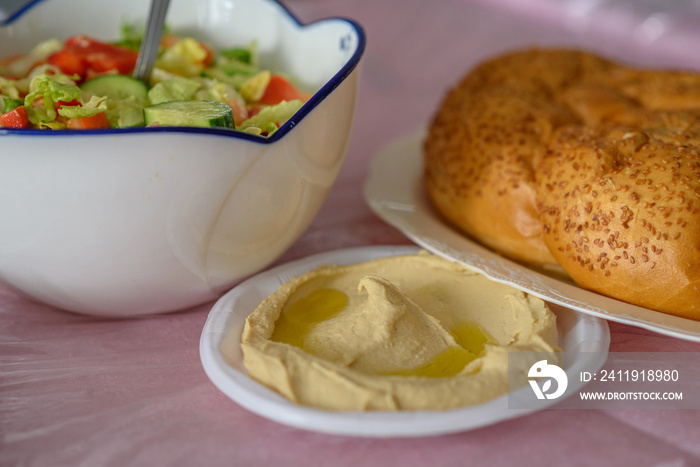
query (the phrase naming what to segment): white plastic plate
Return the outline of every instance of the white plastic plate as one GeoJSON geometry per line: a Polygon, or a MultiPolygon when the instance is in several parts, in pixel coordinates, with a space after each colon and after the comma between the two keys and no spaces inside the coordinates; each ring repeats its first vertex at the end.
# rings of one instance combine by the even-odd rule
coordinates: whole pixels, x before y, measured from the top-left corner
{"type": "MultiPolygon", "coordinates": [[[[482,405],[447,411],[353,412],[326,411],[295,404],[250,378],[244,366],[240,342],[245,320],[263,300],[289,279],[323,264],[351,264],[390,255],[413,253],[419,248],[406,246],[375,246],[333,251],[316,255],[280,266],[255,276],[232,289],[214,305],[205,324],[200,341],[200,357],[206,373],[211,380],[224,394],[243,407],[266,418],[288,425],[314,431],[354,436],[377,437],[407,437],[435,435],[472,429],[530,413],[536,409],[508,409],[508,396],[502,396],[482,405]]],[[[605,321],[554,305],[552,309],[557,315],[562,351],[573,353],[576,357],[565,363],[565,370],[569,377],[569,388],[577,389],[584,384],[578,381],[579,371],[596,372],[606,361],[610,338],[608,327],[605,321]]],[[[538,410],[556,402],[547,400],[538,410]]],[[[532,391],[528,386],[523,391],[532,391]]]]}
{"type": "Polygon", "coordinates": [[[582,289],[571,282],[548,276],[505,258],[472,241],[449,226],[431,207],[425,195],[422,182],[423,167],[422,146],[424,135],[421,131],[387,145],[376,154],[364,190],[365,199],[373,211],[387,222],[397,228],[419,245],[434,253],[459,262],[499,282],[504,282],[545,300],[588,314],[609,320],[635,326],[678,338],[700,342],[700,322],[663,313],[633,305],[582,289]]]}

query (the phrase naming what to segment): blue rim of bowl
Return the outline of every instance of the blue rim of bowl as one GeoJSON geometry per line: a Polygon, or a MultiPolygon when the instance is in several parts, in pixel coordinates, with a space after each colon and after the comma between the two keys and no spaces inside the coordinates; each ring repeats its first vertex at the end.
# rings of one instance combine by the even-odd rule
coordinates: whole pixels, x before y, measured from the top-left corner
{"type": "MultiPolygon", "coordinates": [[[[288,120],[270,137],[259,136],[243,132],[224,129],[192,127],[142,127],[115,129],[77,130],[50,130],[24,129],[10,129],[0,128],[0,135],[20,135],[50,137],[76,136],[80,134],[101,135],[163,133],[187,133],[210,134],[251,141],[262,144],[270,144],[279,140],[292,130],[295,126],[350,75],[360,61],[366,46],[366,36],[364,30],[360,24],[350,19],[341,17],[330,17],[307,23],[303,23],[283,4],[278,0],[272,0],[298,27],[302,28],[326,21],[342,21],[348,23],[355,31],[358,37],[358,44],[352,56],[338,72],[329,80],[288,120]]],[[[0,27],[8,26],[28,12],[33,8],[48,0],[31,0],[0,23],[0,27]]]]}

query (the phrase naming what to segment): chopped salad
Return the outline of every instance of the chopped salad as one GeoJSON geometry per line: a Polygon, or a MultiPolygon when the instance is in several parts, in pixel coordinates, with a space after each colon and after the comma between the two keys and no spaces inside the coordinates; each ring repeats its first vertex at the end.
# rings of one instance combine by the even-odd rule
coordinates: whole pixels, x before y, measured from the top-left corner
{"type": "Polygon", "coordinates": [[[0,59],[0,128],[30,128],[47,130],[121,128],[145,126],[189,126],[222,127],[269,137],[311,97],[297,88],[287,76],[259,67],[255,43],[218,51],[198,39],[165,32],[149,83],[144,83],[131,77],[136,62],[141,39],[132,26],[124,26],[122,40],[118,42],[105,42],[83,35],[72,36],[63,42],[53,39],[41,42],[27,54],[0,59]]]}

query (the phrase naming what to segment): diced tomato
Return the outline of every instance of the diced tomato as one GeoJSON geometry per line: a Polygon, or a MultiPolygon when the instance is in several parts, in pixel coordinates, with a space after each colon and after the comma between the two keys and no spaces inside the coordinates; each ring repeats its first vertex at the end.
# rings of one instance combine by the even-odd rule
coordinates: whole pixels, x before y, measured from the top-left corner
{"type": "Polygon", "coordinates": [[[55,106],[55,110],[57,111],[61,108],[65,106],[81,106],[80,102],[76,99],[71,100],[73,101],[65,102],[60,100],[56,102],[55,106]]]}
{"type": "Polygon", "coordinates": [[[234,124],[237,126],[241,125],[245,120],[249,118],[249,113],[245,106],[245,102],[239,101],[239,98],[235,98],[230,99],[228,103],[229,107],[231,107],[234,121],[234,124]]]}
{"type": "Polygon", "coordinates": [[[206,44],[200,41],[199,43],[206,52],[206,55],[203,61],[203,66],[208,67],[213,63],[214,59],[214,52],[212,48],[206,44]]]}
{"type": "Polygon", "coordinates": [[[68,49],[62,49],[50,55],[47,59],[47,63],[57,67],[64,73],[68,75],[78,75],[83,77],[86,73],[88,65],[84,58],[68,49]]]}
{"type": "Polygon", "coordinates": [[[261,103],[268,105],[274,105],[279,103],[282,101],[288,101],[298,99],[305,102],[309,99],[309,95],[300,91],[291,83],[286,79],[280,75],[272,75],[268,85],[260,100],[261,103]]]}
{"type": "Polygon", "coordinates": [[[181,40],[177,35],[173,34],[163,34],[161,38],[160,45],[164,48],[168,48],[175,45],[176,44],[181,40]]]}
{"type": "Polygon", "coordinates": [[[30,124],[26,110],[24,106],[20,106],[10,111],[0,115],[0,127],[9,128],[29,128],[30,124]]]}
{"type": "Polygon", "coordinates": [[[256,115],[261,111],[263,107],[259,106],[252,106],[247,109],[248,113],[248,118],[252,117],[256,115]]]}
{"type": "Polygon", "coordinates": [[[86,59],[89,65],[89,68],[99,73],[115,72],[115,71],[121,74],[130,74],[134,69],[136,61],[136,53],[132,64],[129,58],[107,51],[97,51],[93,52],[90,52],[86,59]]]}
{"type": "Polygon", "coordinates": [[[86,36],[80,35],[68,38],[61,50],[50,55],[47,59],[47,63],[58,67],[64,74],[78,74],[83,80],[89,72],[93,75],[114,72],[122,74],[130,74],[134,69],[137,58],[137,53],[125,48],[101,42],[86,36]]]}
{"type": "Polygon", "coordinates": [[[110,124],[105,112],[101,112],[93,116],[89,117],[71,118],[66,121],[67,128],[72,129],[97,129],[110,128],[110,124]]]}

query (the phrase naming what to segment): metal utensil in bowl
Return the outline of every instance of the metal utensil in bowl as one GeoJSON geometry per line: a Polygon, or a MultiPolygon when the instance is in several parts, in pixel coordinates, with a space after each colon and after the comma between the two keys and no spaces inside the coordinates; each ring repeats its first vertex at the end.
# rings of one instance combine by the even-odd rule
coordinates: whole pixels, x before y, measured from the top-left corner
{"type": "Polygon", "coordinates": [[[136,65],[132,76],[148,84],[158,50],[166,16],[170,0],[152,0],[148,20],[142,42],[140,47],[136,65]]]}

